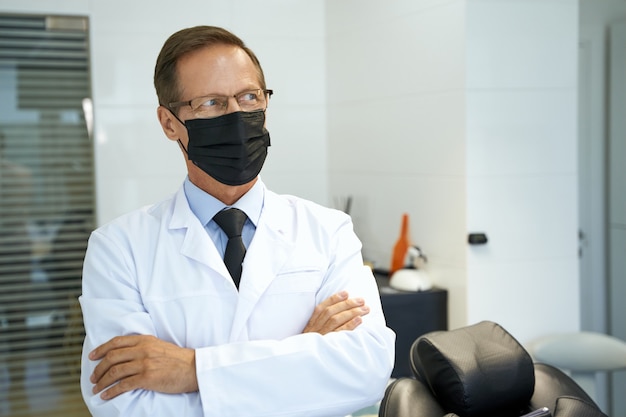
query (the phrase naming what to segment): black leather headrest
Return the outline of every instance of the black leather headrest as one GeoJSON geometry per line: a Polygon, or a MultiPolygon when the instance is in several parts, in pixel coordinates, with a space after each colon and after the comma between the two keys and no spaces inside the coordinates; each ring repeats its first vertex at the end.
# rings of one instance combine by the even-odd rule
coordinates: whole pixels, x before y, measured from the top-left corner
{"type": "Polygon", "coordinates": [[[401,377],[388,385],[380,405],[379,416],[400,417],[416,416],[425,417],[444,417],[446,413],[430,391],[428,387],[421,382],[411,378],[401,377]]]}
{"type": "Polygon", "coordinates": [[[414,342],[411,351],[412,366],[417,378],[425,382],[445,410],[466,417],[500,414],[506,415],[526,408],[534,390],[534,369],[532,359],[525,349],[505,330],[496,323],[485,321],[477,324],[449,331],[434,332],[423,335],[414,342]]]}

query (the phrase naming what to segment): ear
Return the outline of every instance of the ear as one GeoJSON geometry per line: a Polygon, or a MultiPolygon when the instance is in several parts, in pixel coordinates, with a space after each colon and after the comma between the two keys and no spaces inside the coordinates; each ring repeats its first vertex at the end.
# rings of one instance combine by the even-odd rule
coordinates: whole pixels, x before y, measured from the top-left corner
{"type": "Polygon", "coordinates": [[[181,122],[175,118],[173,114],[168,109],[163,106],[159,106],[157,109],[157,117],[166,136],[171,140],[175,141],[179,140],[181,136],[180,134],[181,122]]]}

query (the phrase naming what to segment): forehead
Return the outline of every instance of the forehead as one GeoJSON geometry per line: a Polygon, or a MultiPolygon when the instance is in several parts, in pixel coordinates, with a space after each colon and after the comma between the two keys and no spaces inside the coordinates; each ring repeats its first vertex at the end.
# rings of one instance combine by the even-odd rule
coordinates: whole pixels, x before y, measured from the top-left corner
{"type": "Polygon", "coordinates": [[[232,95],[249,88],[258,88],[260,83],[257,70],[251,59],[244,50],[236,46],[219,44],[202,48],[181,57],[177,64],[178,82],[184,99],[189,99],[200,95],[211,94],[217,94],[232,95]]]}

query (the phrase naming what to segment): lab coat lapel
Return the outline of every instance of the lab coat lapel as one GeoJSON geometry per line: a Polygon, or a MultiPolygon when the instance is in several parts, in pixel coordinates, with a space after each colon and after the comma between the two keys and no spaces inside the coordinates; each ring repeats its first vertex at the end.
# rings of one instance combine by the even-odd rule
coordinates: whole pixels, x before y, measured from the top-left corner
{"type": "Polygon", "coordinates": [[[191,210],[188,203],[182,187],[181,186],[174,199],[174,203],[172,209],[172,215],[169,226],[171,234],[174,229],[184,229],[184,237],[180,246],[180,251],[181,255],[191,258],[207,266],[223,277],[228,280],[232,280],[220,255],[217,249],[201,223],[191,210]]]}
{"type": "Polygon", "coordinates": [[[239,301],[231,332],[231,341],[244,340],[248,337],[245,326],[258,301],[288,259],[294,247],[292,222],[293,211],[285,201],[267,189],[264,208],[252,241],[246,253],[243,266],[242,278],[239,290],[239,301]]]}

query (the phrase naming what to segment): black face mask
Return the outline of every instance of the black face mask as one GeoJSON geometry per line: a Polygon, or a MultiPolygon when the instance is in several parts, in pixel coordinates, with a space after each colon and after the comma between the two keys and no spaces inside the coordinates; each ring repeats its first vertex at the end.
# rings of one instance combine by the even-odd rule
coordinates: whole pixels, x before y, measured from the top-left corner
{"type": "Polygon", "coordinates": [[[264,128],[265,118],[265,111],[244,112],[240,111],[209,119],[192,119],[184,122],[188,132],[189,143],[186,151],[189,159],[206,173],[221,183],[233,186],[246,184],[254,179],[260,172],[267,155],[267,148],[270,144],[269,132],[264,128]]]}

